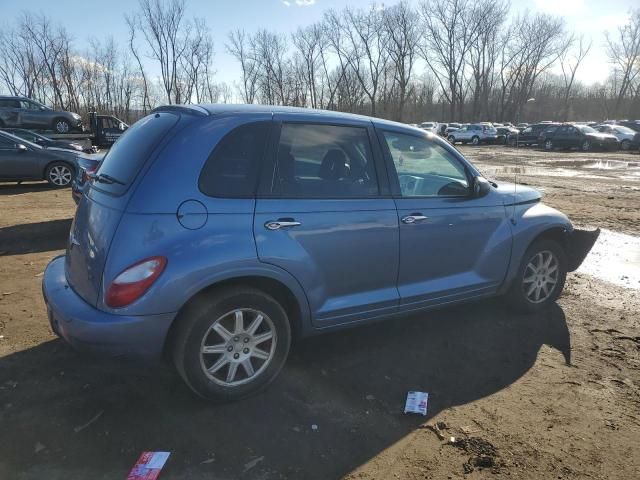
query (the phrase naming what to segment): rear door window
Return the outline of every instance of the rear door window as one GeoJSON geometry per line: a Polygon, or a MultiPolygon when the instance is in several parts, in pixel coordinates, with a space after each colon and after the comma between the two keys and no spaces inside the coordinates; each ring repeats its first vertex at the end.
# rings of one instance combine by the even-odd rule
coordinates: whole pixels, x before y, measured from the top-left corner
{"type": "Polygon", "coordinates": [[[114,179],[114,183],[94,182],[94,188],[116,195],[122,195],[133,181],[140,170],[153,151],[177,122],[179,118],[178,114],[171,112],[159,112],[145,117],[137,122],[124,133],[114,144],[106,155],[97,173],[99,175],[107,175],[114,179]]]}
{"type": "Polygon", "coordinates": [[[199,189],[206,195],[215,197],[238,198],[249,198],[254,196],[257,184],[258,174],[264,156],[271,125],[271,121],[246,124],[236,128],[226,135],[216,146],[204,166],[199,179],[199,189]]]}

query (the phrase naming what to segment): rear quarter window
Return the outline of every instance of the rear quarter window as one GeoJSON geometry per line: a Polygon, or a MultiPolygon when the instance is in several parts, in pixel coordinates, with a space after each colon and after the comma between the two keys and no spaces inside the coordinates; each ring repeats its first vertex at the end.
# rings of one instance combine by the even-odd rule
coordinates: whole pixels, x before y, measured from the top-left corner
{"type": "Polygon", "coordinates": [[[218,143],[207,160],[201,172],[199,179],[199,190],[207,196],[229,198],[249,198],[254,196],[257,186],[258,175],[261,163],[264,156],[271,125],[271,121],[264,121],[241,125],[225,135],[218,143]]]}
{"type": "Polygon", "coordinates": [[[106,155],[97,173],[107,175],[118,181],[113,183],[94,182],[93,187],[99,190],[119,196],[125,192],[154,150],[179,120],[179,115],[172,112],[159,112],[145,117],[134,124],[117,140],[106,155]]]}

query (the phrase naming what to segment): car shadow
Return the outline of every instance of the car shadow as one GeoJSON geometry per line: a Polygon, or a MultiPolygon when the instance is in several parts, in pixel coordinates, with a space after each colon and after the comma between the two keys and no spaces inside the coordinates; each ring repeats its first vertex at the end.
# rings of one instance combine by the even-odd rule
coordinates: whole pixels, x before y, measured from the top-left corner
{"type": "Polygon", "coordinates": [[[61,219],[42,222],[23,224],[4,227],[0,227],[0,257],[10,255],[41,252],[64,249],[69,235],[72,219],[61,219]]]}
{"type": "Polygon", "coordinates": [[[171,451],[171,457],[163,473],[167,478],[287,478],[324,479],[342,477],[385,450],[443,410],[491,395],[518,381],[534,364],[540,347],[546,344],[558,350],[567,364],[571,362],[570,336],[562,309],[557,304],[542,314],[518,315],[508,312],[497,299],[397,319],[297,341],[281,374],[267,391],[237,403],[211,406],[193,396],[168,366],[149,367],[130,361],[100,359],[76,353],[58,339],[0,358],[0,452],[0,476],[11,478],[47,472],[47,478],[88,478],[97,474],[105,478],[123,478],[143,450],[171,451]],[[429,392],[428,416],[403,415],[404,400],[409,389],[429,392]],[[39,454],[34,453],[34,445],[41,445],[39,454]]]}
{"type": "Polygon", "coordinates": [[[58,188],[50,185],[46,182],[31,183],[22,183],[12,182],[10,183],[0,183],[0,196],[5,195],[16,195],[29,193],[46,191],[51,190],[58,188]]]}

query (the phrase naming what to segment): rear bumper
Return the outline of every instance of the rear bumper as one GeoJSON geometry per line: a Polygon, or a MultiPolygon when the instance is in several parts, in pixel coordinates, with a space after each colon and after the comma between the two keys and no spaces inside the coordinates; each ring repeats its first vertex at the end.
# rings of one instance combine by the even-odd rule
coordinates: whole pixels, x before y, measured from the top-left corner
{"type": "Polygon", "coordinates": [[[599,228],[593,231],[590,231],[575,229],[567,234],[566,239],[566,248],[568,260],[567,271],[575,271],[580,266],[595,243],[600,233],[600,229],[599,228]]]}
{"type": "Polygon", "coordinates": [[[49,321],[54,332],[76,349],[111,356],[136,357],[151,361],[160,359],[169,327],[176,313],[141,316],[132,316],[116,315],[98,310],[80,298],[67,283],[64,268],[64,256],[59,256],[52,260],[46,268],[43,279],[43,294],[48,313],[49,321]]]}

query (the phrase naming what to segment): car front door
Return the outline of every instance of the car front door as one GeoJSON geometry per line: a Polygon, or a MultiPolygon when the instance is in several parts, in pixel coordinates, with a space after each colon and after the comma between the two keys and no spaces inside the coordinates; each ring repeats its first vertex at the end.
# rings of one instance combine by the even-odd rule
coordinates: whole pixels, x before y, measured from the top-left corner
{"type": "Polygon", "coordinates": [[[22,126],[26,128],[41,128],[49,126],[49,123],[46,119],[46,117],[40,109],[40,106],[36,103],[25,100],[21,100],[20,103],[22,126]]]}
{"type": "Polygon", "coordinates": [[[453,133],[454,137],[457,141],[466,141],[470,138],[469,133],[469,126],[464,126],[459,129],[453,133]]]}
{"type": "Polygon", "coordinates": [[[386,158],[392,190],[397,205],[400,229],[400,256],[398,282],[400,297],[400,309],[404,311],[495,293],[504,279],[510,259],[512,238],[511,227],[501,196],[492,189],[488,195],[479,198],[471,194],[472,171],[455,150],[411,133],[384,129],[379,131],[379,136],[386,158]]]}
{"type": "Polygon", "coordinates": [[[337,124],[294,114],[279,114],[274,117],[278,126],[277,140],[273,143],[272,167],[263,170],[260,193],[256,202],[254,232],[259,260],[278,266],[293,275],[305,290],[315,328],[321,328],[376,317],[397,311],[399,297],[396,285],[398,270],[398,221],[394,202],[389,193],[384,166],[371,122],[364,120],[342,120],[337,124]]]}
{"type": "Polygon", "coordinates": [[[13,141],[5,137],[0,137],[0,178],[9,179],[42,179],[42,173],[39,160],[38,152],[33,151],[30,147],[21,147],[13,141]]]}

